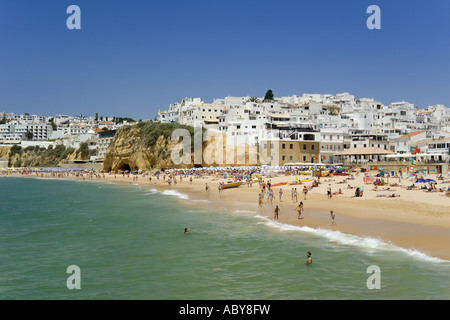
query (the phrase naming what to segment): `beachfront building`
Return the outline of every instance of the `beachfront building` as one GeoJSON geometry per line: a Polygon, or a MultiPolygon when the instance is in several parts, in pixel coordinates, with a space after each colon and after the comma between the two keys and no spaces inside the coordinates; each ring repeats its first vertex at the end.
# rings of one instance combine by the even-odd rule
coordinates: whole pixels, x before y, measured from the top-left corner
{"type": "Polygon", "coordinates": [[[424,131],[417,131],[404,135],[401,136],[394,139],[390,140],[390,145],[389,150],[395,152],[399,154],[405,154],[410,152],[411,146],[413,146],[419,141],[427,138],[427,131],[423,130],[424,131]]]}
{"type": "Polygon", "coordinates": [[[303,125],[298,125],[297,127],[281,128],[280,127],[273,131],[268,137],[263,139],[260,143],[260,153],[267,157],[273,165],[283,165],[297,163],[320,163],[320,133],[311,126],[303,125]]]}
{"type": "MultiPolygon", "coordinates": [[[[286,96],[263,101],[262,97],[229,97],[214,99],[212,103],[206,104],[199,98],[187,98],[180,102],[169,106],[169,110],[159,111],[157,118],[159,122],[174,122],[214,129],[226,135],[228,144],[236,146],[242,143],[254,146],[269,136],[279,139],[281,138],[274,136],[276,131],[286,132],[303,125],[308,125],[321,134],[316,139],[319,143],[319,159],[328,163],[336,162],[335,153],[352,148],[377,148],[402,154],[410,153],[410,148],[416,141],[430,138],[437,139],[446,137],[445,132],[450,130],[450,109],[442,105],[436,105],[417,110],[413,104],[405,101],[396,102],[386,105],[372,98],[356,98],[347,92],[334,95],[328,94],[308,94],[286,96]]],[[[281,156],[280,162],[288,162],[290,158],[302,161],[304,156],[298,158],[285,152],[281,156]]]]}
{"type": "Polygon", "coordinates": [[[363,164],[383,161],[387,155],[394,154],[396,153],[390,151],[375,147],[355,147],[357,148],[352,148],[344,150],[333,155],[341,162],[345,164],[363,164]]]}
{"type": "Polygon", "coordinates": [[[343,131],[335,129],[320,129],[320,159],[322,163],[330,164],[334,163],[334,154],[344,150],[344,135],[343,131]]]}
{"type": "Polygon", "coordinates": [[[373,147],[380,148],[385,150],[389,150],[389,141],[386,134],[369,133],[369,130],[352,130],[348,136],[347,144],[346,142],[345,147],[348,148],[364,148],[373,147]]]}
{"type": "Polygon", "coordinates": [[[0,133],[0,145],[17,145],[21,144],[22,140],[22,134],[10,133],[0,133]]]}
{"type": "Polygon", "coordinates": [[[436,154],[444,154],[449,155],[450,151],[450,138],[445,138],[437,140],[433,140],[429,143],[428,144],[428,148],[426,149],[426,153],[431,154],[435,153],[436,154]]]}
{"type": "Polygon", "coordinates": [[[110,145],[115,135],[116,131],[117,130],[96,130],[96,134],[95,139],[97,151],[97,160],[99,160],[103,161],[104,157],[105,156],[110,145]]]}

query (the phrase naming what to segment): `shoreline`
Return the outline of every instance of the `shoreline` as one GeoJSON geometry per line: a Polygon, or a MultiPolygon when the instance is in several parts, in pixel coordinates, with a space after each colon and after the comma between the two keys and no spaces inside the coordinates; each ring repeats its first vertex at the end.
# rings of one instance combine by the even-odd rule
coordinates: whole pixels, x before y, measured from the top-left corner
{"type": "MultiPolygon", "coordinates": [[[[257,182],[250,188],[244,184],[237,188],[223,190],[220,195],[217,187],[219,181],[224,183],[227,179],[217,179],[213,177],[194,178],[191,185],[188,177],[176,185],[169,186],[160,179],[152,178],[152,182],[141,176],[133,182],[133,176],[111,175],[105,173],[105,178],[93,178],[71,177],[39,176],[15,174],[7,176],[47,179],[60,179],[98,183],[110,183],[158,190],[162,193],[166,190],[174,190],[189,197],[189,199],[178,198],[180,202],[191,207],[203,208],[207,205],[219,209],[224,209],[233,214],[244,215],[252,217],[259,216],[272,220],[275,206],[279,204],[280,210],[278,222],[294,226],[335,231],[364,238],[373,238],[406,250],[417,251],[431,257],[450,261],[450,198],[434,193],[421,198],[418,190],[408,191],[397,186],[396,193],[401,193],[401,198],[378,198],[372,193],[381,191],[371,191],[369,186],[356,179],[356,185],[365,186],[364,198],[355,198],[350,195],[353,190],[343,189],[343,194],[328,199],[326,193],[327,184],[331,184],[332,190],[336,191],[343,177],[323,178],[324,182],[309,192],[305,201],[301,191],[304,185],[283,186],[283,197],[281,203],[278,198],[279,187],[273,187],[275,197],[271,205],[265,197],[262,208],[258,207],[258,195],[260,191],[257,182]],[[305,210],[302,215],[303,219],[298,219],[295,208],[299,201],[303,201],[305,210]],[[299,192],[297,202],[292,201],[290,191],[295,186],[299,192]],[[330,226],[330,209],[336,214],[336,226],[330,226]],[[206,182],[211,188],[210,194],[206,195],[205,188],[206,182]]],[[[292,175],[272,178],[261,177],[265,180],[270,179],[273,183],[296,179],[292,175]]]]}

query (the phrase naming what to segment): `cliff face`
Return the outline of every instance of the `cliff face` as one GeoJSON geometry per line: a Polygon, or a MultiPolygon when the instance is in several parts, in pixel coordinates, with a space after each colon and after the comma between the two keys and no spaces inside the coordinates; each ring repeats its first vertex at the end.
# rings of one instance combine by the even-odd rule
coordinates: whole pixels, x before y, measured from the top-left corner
{"type": "Polygon", "coordinates": [[[137,125],[128,127],[124,127],[117,131],[105,156],[103,166],[103,171],[110,172],[108,171],[127,170],[132,171],[137,170],[141,170],[145,171],[155,169],[186,168],[194,165],[176,165],[171,162],[171,151],[179,142],[171,142],[171,132],[175,129],[184,127],[179,125],[163,124],[148,122],[137,125]]]}
{"type": "Polygon", "coordinates": [[[30,146],[24,149],[19,146],[14,146],[10,148],[8,156],[8,166],[17,168],[20,167],[55,167],[59,166],[62,160],[85,160],[89,158],[90,154],[86,144],[79,147],[79,149],[67,148],[62,145],[57,145],[56,147],[44,148],[30,146]]]}
{"type": "MultiPolygon", "coordinates": [[[[145,171],[155,169],[190,168],[194,167],[194,154],[192,148],[190,156],[191,159],[190,164],[181,164],[177,165],[173,163],[171,158],[172,150],[180,143],[171,141],[171,135],[174,129],[185,129],[190,132],[192,147],[194,142],[194,128],[177,124],[164,124],[149,122],[129,127],[125,127],[118,130],[105,156],[103,166],[103,171],[109,172],[110,171],[127,170],[132,171],[137,170],[141,170],[145,171]]],[[[212,139],[209,135],[201,142],[202,150],[201,167],[218,166],[253,165],[259,164],[259,158],[256,162],[257,154],[255,147],[249,148],[242,145],[238,148],[226,146],[226,140],[224,136],[216,133],[212,139]],[[239,152],[242,156],[237,156],[239,152]]],[[[205,135],[204,129],[200,134],[205,135]]]]}
{"type": "Polygon", "coordinates": [[[8,159],[9,154],[10,150],[11,147],[7,146],[0,146],[0,159],[8,159]]]}

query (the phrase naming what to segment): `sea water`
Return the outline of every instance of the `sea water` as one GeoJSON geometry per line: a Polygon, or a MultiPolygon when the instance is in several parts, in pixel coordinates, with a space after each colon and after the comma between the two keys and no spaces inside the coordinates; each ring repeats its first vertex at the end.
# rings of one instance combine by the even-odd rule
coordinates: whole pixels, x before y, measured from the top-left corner
{"type": "Polygon", "coordinates": [[[0,299],[179,299],[198,300],[233,299],[282,300],[305,299],[450,299],[450,262],[394,246],[376,239],[358,237],[334,231],[287,225],[250,213],[216,211],[206,200],[194,200],[175,190],[161,192],[138,187],[65,180],[0,177],[0,299]],[[67,268],[74,265],[79,267],[80,289],[69,289],[66,282],[71,275],[67,268]],[[370,266],[378,266],[379,289],[369,289],[370,266]],[[305,264],[307,250],[312,253],[313,264],[305,264]],[[185,206],[190,201],[196,201],[200,206],[185,206]],[[184,228],[189,228],[189,235],[184,235],[184,228]]]}

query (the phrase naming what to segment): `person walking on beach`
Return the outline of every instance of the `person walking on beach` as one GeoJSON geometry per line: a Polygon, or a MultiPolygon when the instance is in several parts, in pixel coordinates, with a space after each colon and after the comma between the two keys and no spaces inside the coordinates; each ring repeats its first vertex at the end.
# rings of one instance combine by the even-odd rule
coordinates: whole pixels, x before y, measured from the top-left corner
{"type": "Polygon", "coordinates": [[[191,185],[192,183],[192,175],[189,180],[190,182],[191,185]]]}
{"type": "Polygon", "coordinates": [[[274,210],[274,214],[275,212],[274,216],[274,220],[278,220],[278,217],[280,209],[279,208],[277,204],[274,210]]]}
{"type": "Polygon", "coordinates": [[[303,202],[299,202],[301,203],[298,205],[296,209],[298,213],[298,219],[301,219],[301,215],[304,211],[303,204],[303,202]]]}
{"type": "Polygon", "coordinates": [[[280,186],[279,195],[279,201],[282,202],[282,198],[283,192],[281,187],[280,186]]]}
{"type": "Polygon", "coordinates": [[[306,184],[303,188],[304,200],[306,200],[306,196],[308,192],[308,187],[307,189],[306,184]]]}
{"type": "Polygon", "coordinates": [[[331,199],[332,195],[331,194],[331,184],[329,184],[327,188],[327,195],[328,199],[331,199]]]}
{"type": "Polygon", "coordinates": [[[335,213],[332,211],[330,211],[331,226],[335,226],[336,225],[335,220],[335,213]]]}

